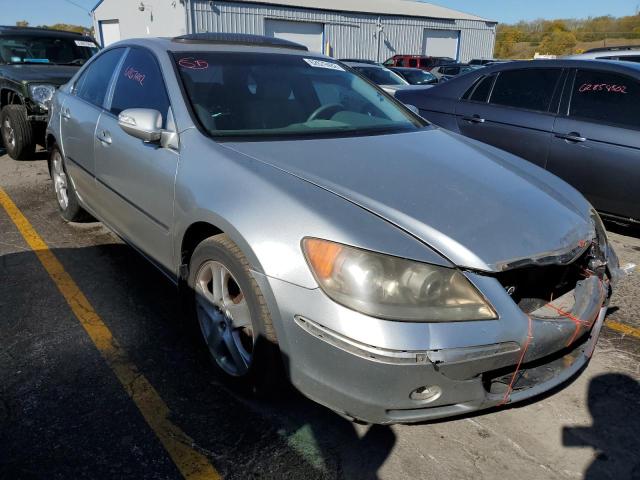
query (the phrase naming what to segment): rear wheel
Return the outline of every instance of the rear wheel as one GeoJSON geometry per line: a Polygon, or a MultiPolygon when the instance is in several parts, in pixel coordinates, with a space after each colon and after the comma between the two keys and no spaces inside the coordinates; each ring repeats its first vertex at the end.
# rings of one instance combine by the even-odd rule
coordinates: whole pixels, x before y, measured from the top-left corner
{"type": "Polygon", "coordinates": [[[224,233],[202,241],[195,250],[190,261],[188,281],[193,311],[211,359],[226,382],[238,387],[262,394],[272,394],[281,383],[281,364],[277,342],[269,312],[264,297],[250,271],[248,262],[242,252],[224,233]]]}
{"type": "Polygon", "coordinates": [[[73,185],[68,176],[62,154],[57,146],[53,146],[51,150],[50,159],[50,170],[57,201],[62,217],[69,222],[77,222],[86,221],[91,218],[87,212],[80,206],[77,194],[73,185]]]}
{"type": "Polygon", "coordinates": [[[28,120],[25,107],[21,105],[6,105],[0,113],[0,131],[4,146],[11,158],[18,160],[22,160],[32,158],[34,154],[36,145],[33,132],[32,127],[28,120]]]}

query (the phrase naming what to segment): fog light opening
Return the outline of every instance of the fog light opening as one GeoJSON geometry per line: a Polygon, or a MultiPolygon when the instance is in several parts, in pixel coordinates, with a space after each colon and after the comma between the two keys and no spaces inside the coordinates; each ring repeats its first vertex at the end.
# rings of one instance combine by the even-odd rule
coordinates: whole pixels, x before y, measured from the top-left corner
{"type": "Polygon", "coordinates": [[[418,388],[411,392],[410,397],[413,400],[423,402],[431,402],[436,400],[440,397],[442,393],[442,388],[436,385],[431,386],[423,386],[418,388]]]}

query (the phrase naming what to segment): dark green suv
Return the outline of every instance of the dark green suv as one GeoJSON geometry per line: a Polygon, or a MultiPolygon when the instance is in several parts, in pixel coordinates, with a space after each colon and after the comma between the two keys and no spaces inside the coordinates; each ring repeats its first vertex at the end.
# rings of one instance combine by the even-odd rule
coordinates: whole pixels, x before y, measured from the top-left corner
{"type": "Polygon", "coordinates": [[[48,117],[49,103],[58,87],[67,82],[85,62],[100,49],[93,39],[80,34],[35,28],[11,27],[0,26],[0,128],[2,143],[11,157],[15,159],[24,159],[30,157],[34,152],[36,144],[44,144],[44,134],[48,117]]]}

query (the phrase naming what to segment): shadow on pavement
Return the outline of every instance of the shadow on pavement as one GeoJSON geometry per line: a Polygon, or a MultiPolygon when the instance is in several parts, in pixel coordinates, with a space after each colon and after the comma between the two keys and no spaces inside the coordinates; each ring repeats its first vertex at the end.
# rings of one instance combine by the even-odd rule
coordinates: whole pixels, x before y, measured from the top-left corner
{"type": "Polygon", "coordinates": [[[591,380],[588,393],[588,406],[594,422],[591,427],[563,427],[563,444],[568,447],[592,448],[595,452],[595,459],[585,473],[585,480],[618,479],[640,479],[640,426],[640,384],[630,376],[615,373],[597,376],[591,380]]]}
{"type": "MultiPolygon", "coordinates": [[[[52,250],[136,365],[171,409],[171,420],[190,436],[225,479],[268,478],[309,480],[330,478],[374,479],[397,441],[390,427],[357,426],[289,389],[278,402],[267,402],[229,392],[218,380],[196,330],[182,323],[176,288],[143,258],[122,243],[52,250]]],[[[0,478],[179,478],[178,472],[112,372],[110,371],[32,252],[6,254],[0,257],[0,427],[0,478]]]]}
{"type": "MultiPolygon", "coordinates": [[[[34,161],[47,160],[49,157],[49,152],[46,150],[42,149],[37,151],[36,151],[32,157],[26,160],[20,160],[23,161],[34,161]]],[[[7,153],[6,149],[2,146],[0,146],[0,157],[1,157],[7,154],[7,153]]]]}

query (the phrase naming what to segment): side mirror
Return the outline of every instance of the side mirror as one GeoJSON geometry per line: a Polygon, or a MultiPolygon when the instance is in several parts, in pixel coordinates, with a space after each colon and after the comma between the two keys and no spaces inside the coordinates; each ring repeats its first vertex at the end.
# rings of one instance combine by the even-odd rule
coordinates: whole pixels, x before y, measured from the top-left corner
{"type": "Polygon", "coordinates": [[[419,116],[420,116],[420,112],[418,108],[414,105],[409,104],[405,104],[406,109],[407,108],[413,113],[419,116]]]}
{"type": "Polygon", "coordinates": [[[159,111],[151,109],[134,108],[124,110],[119,114],[118,121],[119,126],[128,134],[145,142],[153,143],[161,141],[163,131],[162,126],[163,120],[162,115],[159,111]]]}

